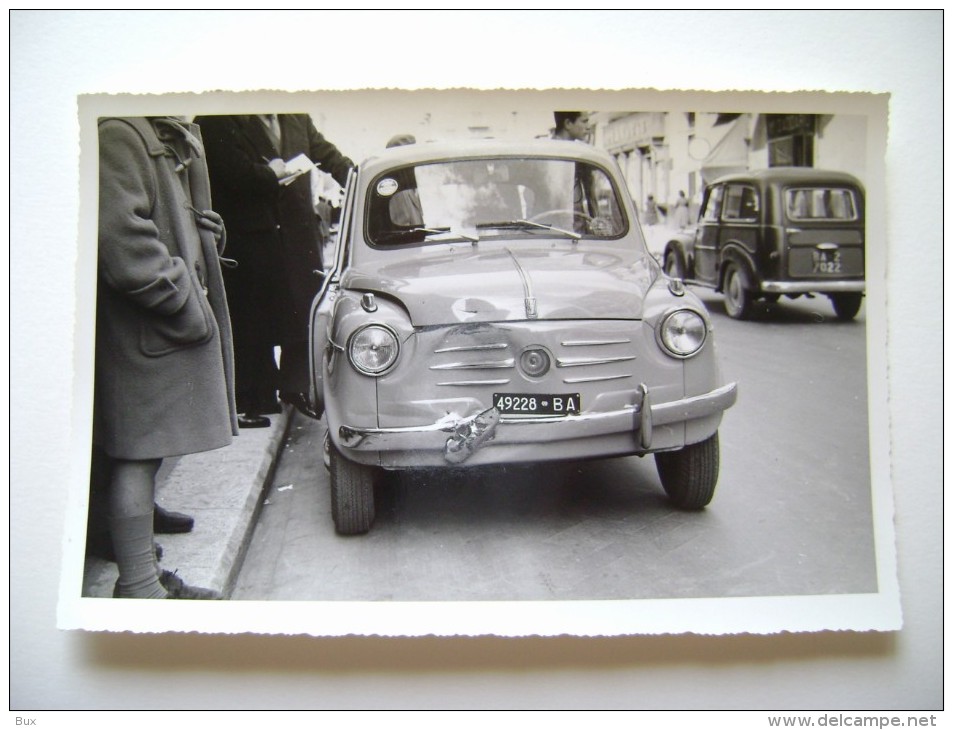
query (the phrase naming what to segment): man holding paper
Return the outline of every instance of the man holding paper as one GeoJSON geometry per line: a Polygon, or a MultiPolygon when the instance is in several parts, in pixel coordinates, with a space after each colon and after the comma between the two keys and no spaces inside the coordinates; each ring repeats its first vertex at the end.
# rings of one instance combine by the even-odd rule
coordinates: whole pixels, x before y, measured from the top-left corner
{"type": "Polygon", "coordinates": [[[282,400],[307,411],[308,371],[308,322],[311,302],[322,282],[321,239],[311,191],[310,170],[317,166],[343,185],[353,163],[316,130],[308,114],[197,116],[205,140],[214,209],[222,215],[228,238],[228,254],[238,265],[224,271],[235,341],[236,395],[241,427],[261,427],[271,425],[265,414],[277,412],[276,389],[282,400]],[[275,366],[274,346],[281,347],[280,367],[275,366]]]}

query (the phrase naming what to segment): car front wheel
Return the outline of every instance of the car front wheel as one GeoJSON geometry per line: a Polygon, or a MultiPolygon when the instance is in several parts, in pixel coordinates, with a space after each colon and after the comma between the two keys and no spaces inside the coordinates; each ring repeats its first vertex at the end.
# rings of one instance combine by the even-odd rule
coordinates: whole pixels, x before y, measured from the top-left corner
{"type": "Polygon", "coordinates": [[[726,310],[729,316],[735,319],[743,320],[750,316],[753,305],[753,298],[748,286],[745,275],[737,265],[731,263],[725,276],[724,293],[726,310]]]}
{"type": "Polygon", "coordinates": [[[655,453],[656,467],[665,492],[673,503],[681,509],[698,510],[708,505],[713,497],[718,478],[719,468],[719,445],[717,431],[709,438],[699,443],[687,445],[679,451],[655,453]]]}
{"type": "Polygon", "coordinates": [[[375,518],[374,485],[377,470],[369,466],[350,461],[340,454],[333,441],[329,446],[331,501],[332,516],[337,534],[345,535],[363,534],[368,532],[375,518]]]}

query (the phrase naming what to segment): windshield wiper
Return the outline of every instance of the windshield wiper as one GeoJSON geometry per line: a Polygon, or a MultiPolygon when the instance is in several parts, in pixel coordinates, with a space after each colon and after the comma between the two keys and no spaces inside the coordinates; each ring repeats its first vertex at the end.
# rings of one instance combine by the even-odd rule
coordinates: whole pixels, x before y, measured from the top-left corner
{"type": "Polygon", "coordinates": [[[437,235],[448,234],[455,237],[475,243],[479,241],[479,237],[458,231],[454,231],[449,227],[439,227],[435,228],[425,227],[414,227],[407,232],[412,233],[421,232],[430,235],[437,235]]]}
{"type": "Polygon", "coordinates": [[[503,228],[528,227],[541,229],[561,234],[576,240],[582,239],[581,234],[548,224],[540,223],[523,219],[516,220],[485,223],[477,223],[476,228],[503,228]]]}

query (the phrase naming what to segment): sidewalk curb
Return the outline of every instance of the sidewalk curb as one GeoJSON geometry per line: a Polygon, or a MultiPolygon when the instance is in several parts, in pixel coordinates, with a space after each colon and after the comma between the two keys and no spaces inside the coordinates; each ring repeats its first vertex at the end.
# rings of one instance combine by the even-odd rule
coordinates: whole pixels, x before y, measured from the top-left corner
{"type": "Polygon", "coordinates": [[[283,411],[277,418],[278,423],[274,424],[257,472],[248,493],[242,514],[247,517],[236,522],[234,529],[225,547],[222,562],[214,586],[222,586],[219,591],[222,598],[229,598],[233,590],[258,519],[277,467],[281,449],[294,418],[295,412],[292,406],[283,406],[283,411]]]}

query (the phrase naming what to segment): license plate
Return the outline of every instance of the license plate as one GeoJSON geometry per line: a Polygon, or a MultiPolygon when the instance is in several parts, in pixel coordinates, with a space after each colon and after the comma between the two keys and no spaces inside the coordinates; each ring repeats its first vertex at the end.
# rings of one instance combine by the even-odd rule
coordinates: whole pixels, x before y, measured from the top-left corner
{"type": "Polygon", "coordinates": [[[839,251],[812,251],[813,272],[819,274],[838,274],[842,273],[842,269],[841,256],[839,251]]]}
{"type": "Polygon", "coordinates": [[[575,415],[580,412],[581,401],[579,393],[565,394],[530,394],[508,393],[495,393],[493,397],[494,406],[503,415],[545,415],[554,416],[575,415]]]}

